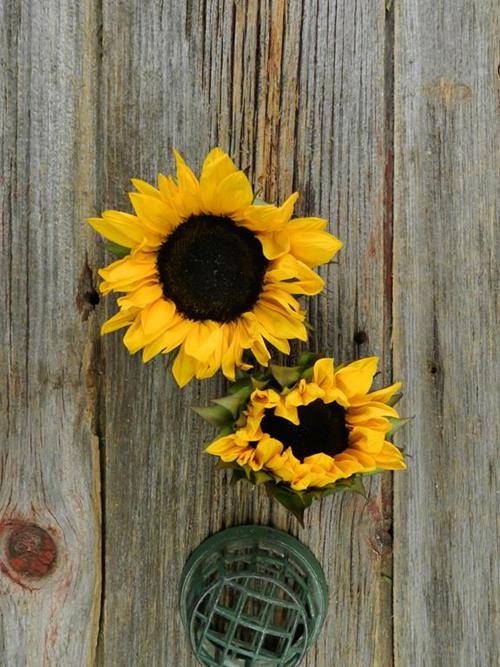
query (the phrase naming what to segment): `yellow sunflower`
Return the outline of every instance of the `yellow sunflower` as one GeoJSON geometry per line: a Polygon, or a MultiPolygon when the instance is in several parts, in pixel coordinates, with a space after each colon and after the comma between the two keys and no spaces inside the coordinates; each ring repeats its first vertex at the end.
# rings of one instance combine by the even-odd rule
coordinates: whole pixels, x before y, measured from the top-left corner
{"type": "Polygon", "coordinates": [[[100,218],[92,218],[88,221],[98,233],[130,251],[126,256],[100,270],[102,293],[116,292],[124,294],[118,298],[119,311],[101,327],[102,334],[128,327],[123,340],[130,354],[142,350],[144,363],[158,354],[177,350],[173,368],[174,376],[181,387],[194,377],[207,379],[220,368],[227,378],[234,380],[236,367],[246,367],[242,359],[244,350],[250,350],[259,363],[266,366],[270,358],[267,343],[288,354],[290,339],[306,340],[305,315],[294,295],[313,295],[321,292],[324,282],[312,269],[330,260],[342,246],[341,242],[324,230],[328,221],[318,218],[291,218],[298,195],[293,193],[280,207],[255,203],[252,188],[246,176],[220,148],[214,148],[206,157],[199,181],[176,151],[177,178],[158,176],[158,189],[140,180],[131,180],[137,191],[129,194],[135,215],[119,211],[105,211],[100,218]]]}
{"type": "MultiPolygon", "coordinates": [[[[398,470],[406,468],[401,451],[387,440],[387,435],[401,419],[390,403],[401,386],[399,382],[375,391],[370,391],[378,360],[373,356],[334,369],[333,358],[318,359],[312,368],[297,372],[301,377],[292,386],[280,387],[276,383],[253,390],[240,414],[235,430],[218,438],[205,451],[218,457],[224,462],[240,466],[254,473],[261,473],[261,481],[273,480],[297,492],[313,489],[324,489],[346,479],[383,470],[398,470]]],[[[228,401],[218,401],[220,409],[228,401]]]]}

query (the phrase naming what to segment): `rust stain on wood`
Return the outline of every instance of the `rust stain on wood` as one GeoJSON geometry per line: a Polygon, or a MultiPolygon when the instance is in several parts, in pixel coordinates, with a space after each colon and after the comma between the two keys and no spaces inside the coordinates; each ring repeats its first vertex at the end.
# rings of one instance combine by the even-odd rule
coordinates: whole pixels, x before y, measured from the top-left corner
{"type": "Polygon", "coordinates": [[[57,553],[55,542],[46,530],[34,524],[26,524],[20,523],[10,525],[10,534],[7,540],[6,549],[7,562],[16,573],[31,577],[43,577],[49,574],[55,565],[57,553]]]}
{"type": "Polygon", "coordinates": [[[472,91],[471,87],[463,83],[453,81],[444,76],[442,76],[423,86],[423,92],[430,100],[440,104],[448,108],[452,108],[468,99],[472,96],[472,91]]]}

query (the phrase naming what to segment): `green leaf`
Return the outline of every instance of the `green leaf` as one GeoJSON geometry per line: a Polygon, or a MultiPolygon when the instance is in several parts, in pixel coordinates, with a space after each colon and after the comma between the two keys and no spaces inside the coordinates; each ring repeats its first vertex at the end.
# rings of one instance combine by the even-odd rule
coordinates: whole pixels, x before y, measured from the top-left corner
{"type": "Polygon", "coordinates": [[[105,249],[109,252],[114,255],[118,258],[123,258],[130,254],[131,250],[130,248],[127,248],[116,243],[111,241],[106,241],[104,244],[105,249]]]}
{"type": "Polygon", "coordinates": [[[270,364],[270,369],[273,376],[279,384],[283,387],[289,387],[297,383],[300,378],[302,369],[298,366],[291,367],[281,366],[270,364]]]}
{"type": "Polygon", "coordinates": [[[404,418],[386,417],[391,424],[391,428],[386,435],[386,437],[391,437],[395,433],[400,430],[403,426],[410,422],[414,418],[404,418]]]}
{"type": "Polygon", "coordinates": [[[213,403],[226,409],[231,415],[233,419],[237,418],[251,391],[247,391],[243,394],[239,392],[220,398],[211,400],[213,403]]]}
{"type": "Polygon", "coordinates": [[[386,400],[386,404],[392,407],[396,405],[401,399],[403,397],[403,393],[399,392],[393,395],[387,402],[386,400]]]}
{"type": "Polygon", "coordinates": [[[233,420],[233,414],[223,406],[215,405],[208,407],[192,407],[192,409],[204,419],[209,422],[217,426],[228,426],[232,424],[233,420]]]}
{"type": "Polygon", "coordinates": [[[256,197],[253,201],[253,205],[257,206],[270,205],[266,201],[260,198],[256,197]]]}

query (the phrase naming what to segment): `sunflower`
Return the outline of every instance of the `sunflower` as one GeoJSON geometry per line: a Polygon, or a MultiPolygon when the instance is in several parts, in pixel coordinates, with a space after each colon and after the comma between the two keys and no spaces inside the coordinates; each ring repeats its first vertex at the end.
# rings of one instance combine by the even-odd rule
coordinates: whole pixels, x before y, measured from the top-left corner
{"type": "Polygon", "coordinates": [[[378,361],[376,357],[369,357],[335,368],[332,358],[317,359],[313,365],[290,368],[271,367],[271,374],[259,381],[245,384],[232,395],[216,402],[216,410],[234,407],[239,396],[238,410],[232,413],[236,420],[206,450],[245,475],[250,481],[267,483],[269,489],[282,501],[284,492],[293,493],[330,491],[348,487],[365,475],[384,470],[400,470],[406,467],[401,451],[387,440],[388,434],[403,423],[393,405],[398,398],[399,382],[378,390],[370,391],[378,361]]]}
{"type": "Polygon", "coordinates": [[[176,351],[172,374],[181,387],[193,378],[208,378],[220,369],[228,379],[234,380],[236,367],[249,368],[243,361],[243,352],[248,349],[262,366],[267,366],[270,356],[268,343],[288,355],[290,339],[306,340],[305,314],[294,295],[314,295],[322,290],[324,282],[312,269],[330,260],[342,246],[341,242],[324,230],[328,221],[318,218],[291,218],[298,193],[292,194],[280,207],[256,202],[249,180],[220,148],[215,148],[206,156],[199,181],[176,151],[177,178],[158,176],[158,189],[141,180],[131,180],[137,191],[129,194],[135,215],[119,211],[105,211],[100,218],[92,218],[88,221],[98,233],[125,249],[125,256],[100,270],[102,293],[119,292],[119,312],[102,325],[102,334],[128,327],[123,339],[130,354],[142,350],[144,363],[158,354],[176,351]]]}

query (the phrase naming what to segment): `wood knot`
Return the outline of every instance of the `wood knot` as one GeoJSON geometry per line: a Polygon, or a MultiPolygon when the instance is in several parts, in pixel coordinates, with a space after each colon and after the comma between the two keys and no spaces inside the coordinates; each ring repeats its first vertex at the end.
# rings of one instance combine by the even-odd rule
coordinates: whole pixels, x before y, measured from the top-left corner
{"type": "Polygon", "coordinates": [[[47,575],[51,570],[55,562],[57,551],[54,541],[47,531],[34,524],[27,524],[14,527],[7,541],[6,552],[8,564],[16,573],[32,577],[42,577],[47,575]]]}

